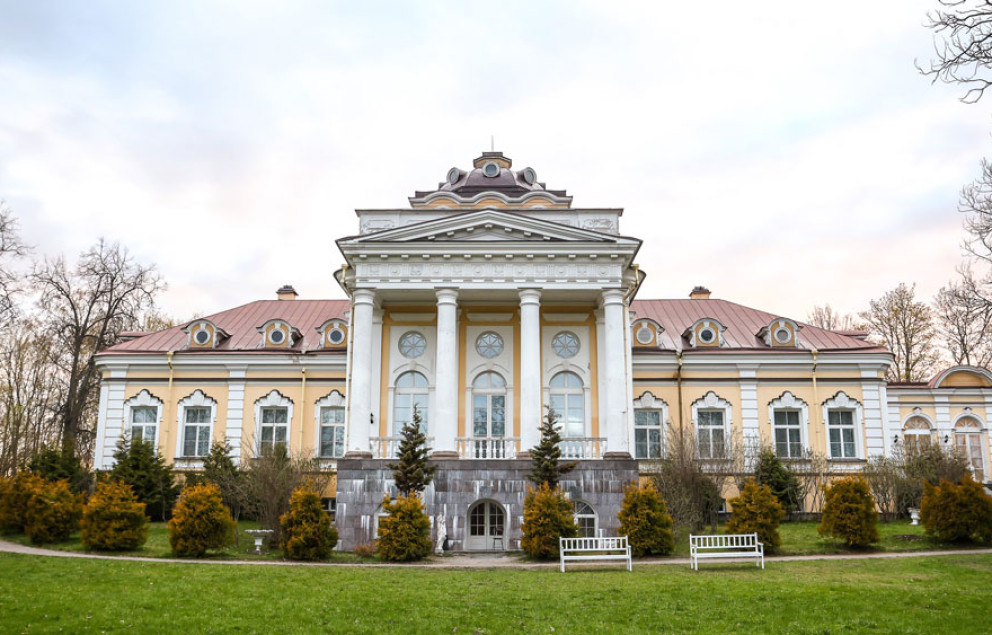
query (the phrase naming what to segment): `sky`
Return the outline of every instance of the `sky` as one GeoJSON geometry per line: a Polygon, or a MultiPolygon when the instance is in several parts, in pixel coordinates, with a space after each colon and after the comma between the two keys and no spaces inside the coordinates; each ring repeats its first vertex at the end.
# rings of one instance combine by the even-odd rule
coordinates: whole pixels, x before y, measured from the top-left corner
{"type": "Polygon", "coordinates": [[[567,189],[576,207],[622,207],[621,232],[645,240],[637,261],[648,274],[640,298],[683,298],[696,285],[706,285],[718,297],[802,320],[815,304],[853,313],[901,282],[916,283],[918,296],[928,298],[955,276],[963,257],[959,189],[979,175],[981,157],[992,156],[990,103],[962,104],[960,87],[931,83],[913,65],[931,58],[934,39],[924,23],[937,0],[837,0],[828,3],[764,2],[455,2],[47,1],[0,0],[0,197],[19,219],[23,238],[41,255],[74,257],[102,237],[123,244],[143,263],[155,263],[169,287],[159,299],[162,311],[180,320],[271,297],[282,284],[293,284],[302,298],[344,298],[331,275],[344,261],[333,240],[357,232],[356,208],[403,208],[414,191],[435,188],[452,166],[464,168],[493,142],[520,168],[531,166],[550,189],[567,189]]]}

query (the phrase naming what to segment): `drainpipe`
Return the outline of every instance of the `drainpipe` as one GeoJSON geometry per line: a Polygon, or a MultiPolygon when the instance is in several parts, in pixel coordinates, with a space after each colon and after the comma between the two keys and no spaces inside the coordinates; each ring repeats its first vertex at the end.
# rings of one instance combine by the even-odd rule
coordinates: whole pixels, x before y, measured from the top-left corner
{"type": "Polygon", "coordinates": [[[682,439],[683,435],[684,412],[683,411],[683,389],[682,385],[683,371],[683,355],[681,351],[677,351],[676,353],[678,365],[676,374],[677,384],[678,419],[678,425],[680,440],[682,439]]]}
{"type": "MultiPolygon", "coordinates": [[[[167,416],[163,416],[163,433],[159,442],[163,443],[168,437],[170,418],[176,413],[174,411],[173,388],[174,368],[173,363],[173,351],[166,351],[166,358],[169,368],[169,372],[167,394],[167,404],[166,409],[170,411],[167,416]]],[[[175,455],[172,459],[174,463],[175,455]]]]}
{"type": "MultiPolygon", "coordinates": [[[[301,401],[300,416],[301,420],[300,425],[300,452],[303,453],[304,449],[304,435],[305,415],[304,411],[307,404],[306,391],[307,372],[306,368],[301,368],[301,401]]],[[[319,449],[315,447],[313,455],[316,456],[319,449]]]]}
{"type": "Polygon", "coordinates": [[[813,407],[814,413],[811,418],[817,421],[816,431],[818,437],[823,427],[823,423],[820,417],[820,406],[817,394],[817,380],[816,376],[818,355],[818,351],[814,348],[811,352],[812,356],[812,379],[813,407]]]}

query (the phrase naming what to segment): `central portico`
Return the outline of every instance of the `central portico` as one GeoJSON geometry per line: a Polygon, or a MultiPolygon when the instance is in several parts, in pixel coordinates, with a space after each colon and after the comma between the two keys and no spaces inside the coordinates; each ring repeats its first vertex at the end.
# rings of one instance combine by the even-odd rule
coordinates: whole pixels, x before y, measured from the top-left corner
{"type": "MultiPolygon", "coordinates": [[[[348,504],[363,506],[359,498],[348,496],[352,460],[366,491],[370,474],[379,473],[374,486],[389,491],[389,473],[384,460],[394,458],[400,430],[418,409],[440,473],[427,498],[428,511],[463,518],[487,487],[504,490],[476,512],[484,528],[498,515],[505,519],[508,539],[514,537],[526,482],[528,450],[539,442],[539,423],[549,407],[559,414],[565,458],[624,464],[621,485],[637,475],[630,458],[631,411],[631,365],[627,307],[641,279],[633,260],[642,242],[619,234],[620,209],[577,209],[564,191],[548,190],[531,168],[513,171],[511,160],[494,151],[477,158],[469,171],[452,168],[436,190],[415,193],[407,209],[357,210],[360,233],[337,241],[347,263],[335,276],[352,299],[347,423],[348,453],[339,466],[338,522],[347,535],[348,504]],[[471,500],[464,499],[455,483],[472,483],[471,500]]],[[[604,491],[608,486],[583,482],[617,466],[602,465],[595,471],[577,471],[573,489],[604,491]]],[[[449,534],[460,549],[472,546],[457,520],[449,534]]],[[[366,534],[354,540],[372,539],[373,510],[362,509],[366,534]]]]}

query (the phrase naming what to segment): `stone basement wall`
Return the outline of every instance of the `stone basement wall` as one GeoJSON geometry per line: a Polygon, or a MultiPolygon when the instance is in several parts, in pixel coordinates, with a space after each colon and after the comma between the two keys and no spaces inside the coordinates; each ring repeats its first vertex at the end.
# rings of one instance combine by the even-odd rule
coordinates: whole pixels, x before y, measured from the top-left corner
{"type": "MultiPolygon", "coordinates": [[[[462,551],[466,536],[469,508],[480,500],[492,500],[502,505],[507,514],[505,543],[508,550],[519,549],[522,535],[523,507],[532,461],[526,460],[449,460],[431,461],[438,467],[432,483],[424,493],[427,513],[432,521],[432,542],[438,536],[434,526],[440,513],[444,514],[447,533],[447,550],[462,551]]],[[[339,549],[348,551],[375,539],[376,518],[385,493],[396,496],[391,470],[387,466],[393,460],[373,459],[339,459],[337,468],[336,523],[339,533],[339,549]]],[[[615,536],[618,528],[617,515],[621,505],[624,486],[638,478],[637,462],[631,459],[606,459],[593,461],[583,461],[563,479],[562,486],[572,500],[582,500],[590,504],[597,513],[599,529],[607,536],[615,536]]]]}

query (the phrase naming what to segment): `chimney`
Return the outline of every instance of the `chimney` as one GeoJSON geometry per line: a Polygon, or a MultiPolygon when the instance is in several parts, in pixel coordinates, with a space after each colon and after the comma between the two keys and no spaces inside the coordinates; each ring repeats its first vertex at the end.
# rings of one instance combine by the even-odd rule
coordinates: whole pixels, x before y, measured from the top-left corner
{"type": "Polygon", "coordinates": [[[276,291],[278,300],[294,300],[297,298],[298,294],[292,285],[288,285],[283,286],[276,291]]]}
{"type": "Polygon", "coordinates": [[[709,299],[711,294],[710,290],[703,286],[696,286],[691,290],[689,297],[691,299],[709,299]]]}

